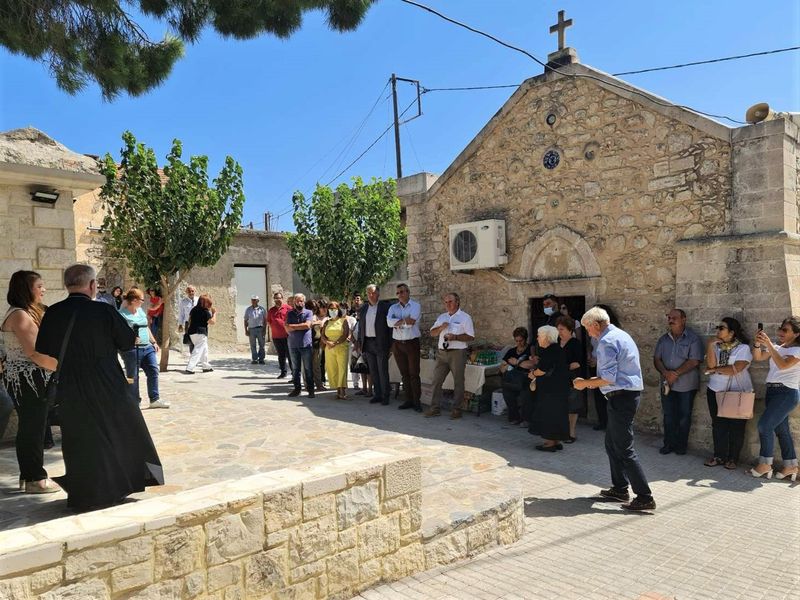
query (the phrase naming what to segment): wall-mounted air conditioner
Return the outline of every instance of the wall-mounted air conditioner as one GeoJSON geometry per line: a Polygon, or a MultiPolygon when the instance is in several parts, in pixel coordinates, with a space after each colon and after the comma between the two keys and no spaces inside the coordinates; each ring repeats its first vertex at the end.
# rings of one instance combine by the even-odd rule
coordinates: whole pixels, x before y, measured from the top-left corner
{"type": "Polygon", "coordinates": [[[496,219],[488,220],[449,226],[449,244],[450,270],[467,270],[493,268],[507,263],[506,248],[505,221],[496,219]]]}

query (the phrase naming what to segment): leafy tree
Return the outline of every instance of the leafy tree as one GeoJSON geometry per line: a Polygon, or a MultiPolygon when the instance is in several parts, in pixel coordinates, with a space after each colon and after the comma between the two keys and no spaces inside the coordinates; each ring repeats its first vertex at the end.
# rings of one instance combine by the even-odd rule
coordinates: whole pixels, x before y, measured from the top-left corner
{"type": "Polygon", "coordinates": [[[352,187],[341,183],[334,192],[330,187],[318,185],[309,203],[299,191],[293,197],[295,233],[286,234],[295,269],[305,283],[316,292],[335,298],[348,298],[354,293],[362,291],[370,283],[382,284],[390,279],[399,263],[406,257],[406,233],[400,218],[400,202],[396,195],[396,184],[394,180],[374,179],[367,185],[359,178],[354,178],[352,187]]]}
{"type": "Polygon", "coordinates": [[[96,80],[105,98],[110,100],[123,90],[133,96],[142,94],[162,83],[184,51],[183,42],[196,42],[205,27],[210,26],[225,37],[248,39],[267,33],[286,39],[301,26],[304,12],[324,9],[330,29],[341,31],[356,29],[374,0],[0,0],[0,43],[13,53],[19,53],[48,65],[60,88],[72,94],[83,88],[89,80],[96,80]],[[130,10],[167,25],[172,31],[161,41],[152,41],[130,10]]]}
{"type": "MultiPolygon", "coordinates": [[[[244,202],[242,168],[229,155],[222,170],[209,188],[206,156],[192,156],[188,164],[181,161],[182,147],[180,140],[174,140],[161,178],[154,151],[137,142],[133,134],[127,130],[123,135],[122,157],[119,168],[110,154],[104,157],[102,171],[108,180],[100,193],[108,213],[103,223],[104,240],[109,251],[124,258],[135,275],[149,285],[161,287],[165,307],[163,319],[163,348],[170,348],[170,334],[176,325],[171,303],[179,285],[194,266],[214,266],[225,252],[240,225],[244,202]]],[[[161,371],[167,370],[169,351],[164,350],[161,357],[161,371]]]]}

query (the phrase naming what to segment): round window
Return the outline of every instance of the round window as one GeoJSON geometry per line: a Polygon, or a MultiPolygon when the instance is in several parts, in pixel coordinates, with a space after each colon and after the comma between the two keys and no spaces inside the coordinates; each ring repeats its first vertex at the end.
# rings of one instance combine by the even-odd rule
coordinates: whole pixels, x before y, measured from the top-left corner
{"type": "Polygon", "coordinates": [[[543,164],[545,168],[549,169],[553,169],[557,167],[560,161],[560,156],[557,150],[548,150],[543,157],[543,164]]]}
{"type": "Polygon", "coordinates": [[[453,254],[458,261],[462,263],[467,263],[474,259],[477,253],[478,245],[476,236],[470,230],[462,230],[454,237],[452,244],[452,250],[453,254]]]}

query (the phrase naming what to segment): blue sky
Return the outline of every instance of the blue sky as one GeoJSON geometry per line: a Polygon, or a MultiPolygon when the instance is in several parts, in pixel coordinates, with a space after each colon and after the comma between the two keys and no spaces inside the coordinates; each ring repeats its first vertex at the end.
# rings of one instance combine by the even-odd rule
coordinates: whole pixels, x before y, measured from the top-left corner
{"type": "MultiPolygon", "coordinates": [[[[104,102],[94,85],[74,97],[58,90],[44,66],[0,49],[0,130],[33,125],[79,153],[118,155],[122,130],[129,129],[163,161],[174,137],[183,140],[184,154],[207,154],[215,175],[229,154],[244,166],[246,201],[244,221],[261,225],[265,210],[278,214],[290,208],[294,189],[310,194],[316,182],[327,183],[378,136],[391,121],[391,104],[384,87],[391,73],[419,81],[427,88],[514,84],[541,73],[541,67],[526,57],[397,0],[379,0],[356,32],[337,34],[326,29],[322,13],[310,13],[300,31],[287,41],[266,37],[244,42],[223,39],[208,30],[197,44],[188,47],[166,83],[144,96],[104,102]],[[380,102],[353,139],[369,110],[380,96],[380,102]]],[[[582,63],[610,73],[800,45],[800,1],[793,0],[760,10],[741,0],[667,1],[657,2],[566,0],[422,0],[425,4],[543,58],[556,48],[556,37],[548,32],[560,8],[575,22],[567,32],[567,44],[577,49],[582,63]]],[[[766,100],[778,111],[800,111],[800,51],[684,69],[623,77],[626,81],[680,104],[742,120],[747,106],[766,100]]],[[[461,92],[433,92],[422,96],[423,116],[401,127],[404,174],[443,171],[514,91],[513,89],[461,92]]],[[[389,177],[395,174],[394,143],[391,131],[334,184],[355,177],[389,177]]],[[[400,109],[413,101],[413,87],[400,83],[400,109]]],[[[291,213],[280,217],[278,229],[292,229],[291,213]]],[[[159,24],[154,30],[158,37],[166,30],[159,24]]]]}

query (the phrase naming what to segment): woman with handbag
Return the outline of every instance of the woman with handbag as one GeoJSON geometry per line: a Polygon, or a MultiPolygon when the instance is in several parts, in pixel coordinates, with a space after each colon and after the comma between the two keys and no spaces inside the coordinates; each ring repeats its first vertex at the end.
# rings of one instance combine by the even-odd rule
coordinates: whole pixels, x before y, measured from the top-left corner
{"type": "Polygon", "coordinates": [[[773,473],[772,467],[774,451],[774,439],[777,434],[782,456],[782,469],[775,473],[776,479],[788,479],[793,482],[798,478],[798,461],[789,425],[789,414],[800,404],[800,322],[800,318],[792,316],[782,322],[777,334],[779,345],[775,345],[762,329],[757,332],[753,356],[756,361],[769,360],[769,370],[766,381],[765,409],[758,422],[758,429],[761,447],[757,466],[749,471],[753,476],[770,478],[773,473]]]}
{"type": "Polygon", "coordinates": [[[186,368],[184,374],[192,375],[196,366],[200,365],[204,373],[214,371],[209,361],[208,342],[208,326],[216,323],[216,310],[212,308],[212,300],[208,294],[202,294],[199,298],[197,304],[189,313],[189,325],[187,330],[194,346],[186,368]]]}
{"type": "MultiPolygon", "coordinates": [[[[732,418],[720,415],[721,410],[720,401],[726,393],[745,393],[752,394],[753,388],[749,371],[752,355],[747,339],[738,320],[724,316],[716,328],[716,337],[709,340],[706,352],[707,373],[710,377],[707,386],[707,401],[712,421],[712,428],[714,455],[703,463],[709,467],[724,465],[726,469],[732,470],[736,468],[744,442],[747,418],[744,414],[739,418],[732,418]]],[[[752,415],[752,397],[747,411],[752,415]]]]}
{"type": "Polygon", "coordinates": [[[520,409],[523,391],[529,387],[528,372],[530,366],[531,348],[528,342],[528,330],[523,327],[516,327],[512,333],[515,345],[506,352],[501,363],[500,370],[502,374],[502,394],[508,410],[508,421],[513,425],[519,425],[523,421],[520,409]]]}
{"type": "Polygon", "coordinates": [[[16,405],[18,416],[18,430],[16,438],[16,451],[20,472],[20,488],[27,493],[43,494],[60,491],[60,487],[49,478],[44,466],[44,440],[50,406],[46,398],[46,385],[51,373],[57,369],[57,359],[35,351],[35,344],[45,307],[42,302],[46,289],[40,276],[36,271],[16,271],[10,279],[7,297],[9,308],[0,326],[0,337],[5,357],[1,379],[16,405]]]}

